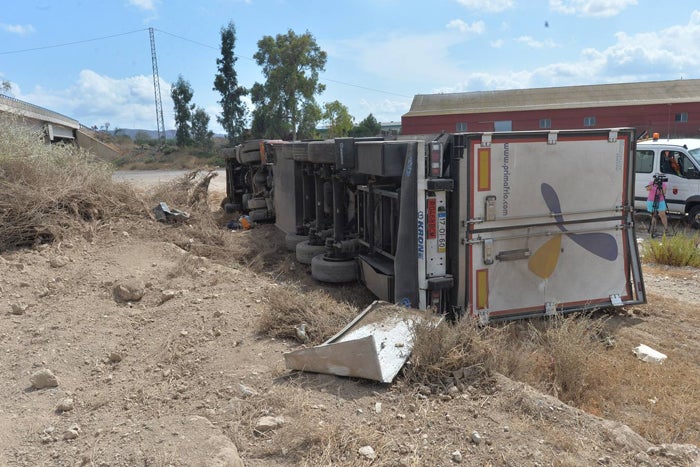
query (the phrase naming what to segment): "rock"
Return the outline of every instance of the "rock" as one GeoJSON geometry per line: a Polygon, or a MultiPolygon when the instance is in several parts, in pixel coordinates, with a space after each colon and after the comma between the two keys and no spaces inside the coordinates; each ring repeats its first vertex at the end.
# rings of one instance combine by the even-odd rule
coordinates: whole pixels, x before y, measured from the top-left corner
{"type": "Polygon", "coordinates": [[[456,450],[451,453],[451,455],[452,461],[456,463],[461,463],[462,461],[462,455],[460,451],[458,450],[456,450]]]}
{"type": "Polygon", "coordinates": [[[71,398],[64,398],[59,401],[55,408],[55,411],[60,412],[65,412],[70,411],[74,409],[74,400],[71,398]]]}
{"type": "Polygon", "coordinates": [[[374,460],[376,458],[376,454],[374,450],[371,446],[367,445],[359,448],[358,452],[360,455],[366,459],[370,460],[374,460]]]}
{"type": "Polygon", "coordinates": [[[376,402],[374,406],[374,412],[378,414],[380,414],[382,411],[382,403],[380,402],[376,402]]]}
{"type": "Polygon", "coordinates": [[[48,369],[42,369],[32,374],[30,378],[30,382],[33,388],[37,389],[41,389],[51,387],[58,387],[58,381],[55,375],[48,369]]]}
{"type": "Polygon", "coordinates": [[[474,444],[478,445],[481,443],[482,439],[481,435],[476,431],[473,431],[471,434],[471,440],[474,444]]]}
{"type": "Polygon", "coordinates": [[[255,390],[242,384],[239,384],[238,387],[241,396],[245,398],[255,396],[258,394],[255,390]]]}
{"type": "Polygon", "coordinates": [[[161,293],[160,300],[160,304],[162,304],[172,299],[176,296],[177,292],[175,290],[167,289],[168,290],[163,290],[161,293]]]}
{"type": "Polygon", "coordinates": [[[283,417],[266,416],[261,418],[256,422],[255,429],[258,432],[265,432],[274,430],[282,426],[285,422],[283,417]]]}
{"type": "Polygon", "coordinates": [[[69,257],[63,256],[58,256],[51,258],[49,262],[50,266],[54,268],[60,268],[66,266],[70,261],[69,257]]]}
{"type": "Polygon", "coordinates": [[[121,302],[128,302],[139,301],[144,296],[145,290],[145,287],[142,281],[136,280],[131,280],[115,285],[113,289],[113,294],[116,301],[121,302]]]}
{"type": "Polygon", "coordinates": [[[122,356],[120,353],[116,352],[110,352],[110,353],[108,356],[109,362],[113,363],[117,363],[122,361],[122,356]]]}
{"type": "Polygon", "coordinates": [[[11,309],[10,313],[14,315],[23,315],[28,308],[28,305],[24,303],[21,302],[11,303],[11,309]]]}
{"type": "Polygon", "coordinates": [[[69,440],[76,439],[79,435],[81,432],[79,425],[75,424],[73,424],[64,432],[63,437],[64,440],[69,440]]]}

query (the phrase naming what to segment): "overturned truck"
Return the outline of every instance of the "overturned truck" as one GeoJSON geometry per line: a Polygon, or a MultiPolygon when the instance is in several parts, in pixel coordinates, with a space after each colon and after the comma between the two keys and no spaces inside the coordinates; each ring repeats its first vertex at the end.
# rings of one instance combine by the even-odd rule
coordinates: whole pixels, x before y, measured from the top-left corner
{"type": "MultiPolygon", "coordinates": [[[[274,213],[276,225],[287,234],[285,240],[300,262],[310,264],[312,276],[322,282],[360,281],[382,300],[417,309],[430,309],[449,316],[472,315],[482,323],[645,302],[645,294],[633,222],[634,172],[633,161],[634,131],[629,128],[538,132],[468,133],[438,135],[388,141],[377,138],[338,138],[333,140],[301,142],[259,141],[246,147],[258,147],[257,154],[242,159],[249,180],[258,179],[258,192],[239,195],[241,200],[274,213]]],[[[231,190],[247,191],[231,184],[231,190]]]]}

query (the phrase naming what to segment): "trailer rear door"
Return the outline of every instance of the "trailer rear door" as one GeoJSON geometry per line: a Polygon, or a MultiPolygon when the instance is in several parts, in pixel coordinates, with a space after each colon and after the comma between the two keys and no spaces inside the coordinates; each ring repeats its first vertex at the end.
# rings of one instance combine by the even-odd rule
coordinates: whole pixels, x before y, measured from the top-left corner
{"type": "Polygon", "coordinates": [[[632,219],[634,176],[631,147],[634,137],[632,130],[575,131],[511,133],[464,135],[465,159],[459,179],[468,180],[461,209],[466,209],[466,308],[483,321],[559,313],[592,308],[644,302],[644,291],[632,219]]]}

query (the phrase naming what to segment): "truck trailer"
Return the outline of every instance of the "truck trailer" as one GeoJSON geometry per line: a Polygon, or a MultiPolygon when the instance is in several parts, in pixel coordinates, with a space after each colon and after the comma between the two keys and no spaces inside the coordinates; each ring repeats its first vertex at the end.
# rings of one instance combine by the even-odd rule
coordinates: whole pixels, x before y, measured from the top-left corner
{"type": "Polygon", "coordinates": [[[274,214],[276,226],[286,234],[285,241],[300,262],[310,264],[312,277],[322,282],[360,282],[382,301],[453,317],[469,315],[483,323],[642,303],[646,300],[634,223],[634,132],[633,128],[518,132],[462,133],[402,137],[391,142],[380,138],[338,138],[320,141],[258,141],[241,147],[260,149],[227,160],[227,199],[239,209],[248,203],[264,219],[274,214]]]}

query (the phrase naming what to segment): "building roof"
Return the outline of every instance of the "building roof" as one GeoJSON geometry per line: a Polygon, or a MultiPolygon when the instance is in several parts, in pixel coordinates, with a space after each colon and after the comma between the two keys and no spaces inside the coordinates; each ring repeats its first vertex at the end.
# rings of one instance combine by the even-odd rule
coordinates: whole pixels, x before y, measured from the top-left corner
{"type": "Polygon", "coordinates": [[[436,94],[421,94],[414,96],[410,110],[403,117],[458,114],[468,114],[492,112],[527,110],[544,110],[639,105],[700,102],[700,79],[681,80],[559,87],[436,94]]]}

